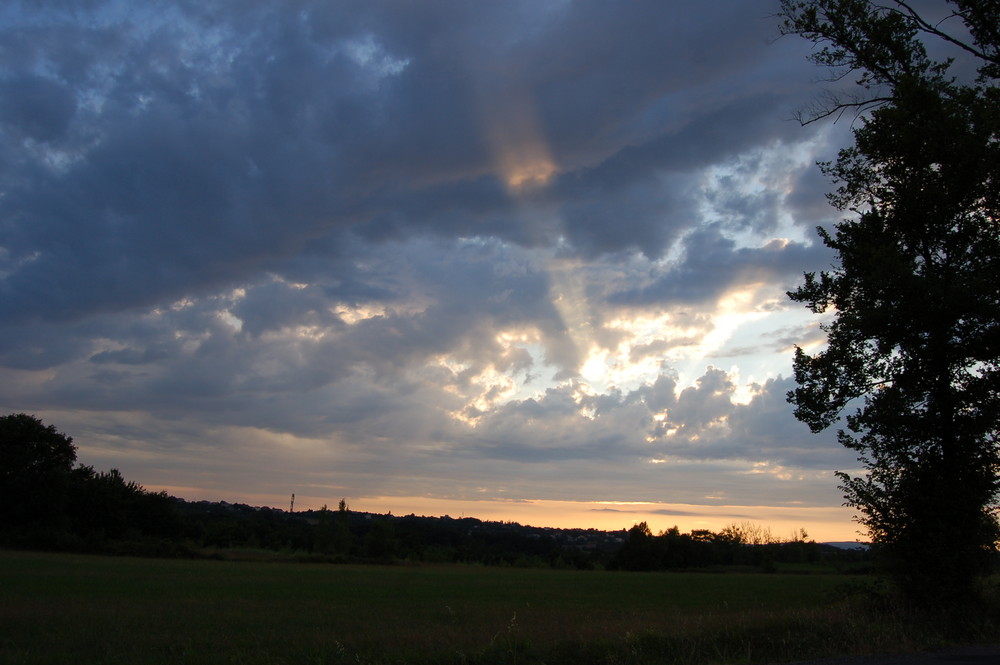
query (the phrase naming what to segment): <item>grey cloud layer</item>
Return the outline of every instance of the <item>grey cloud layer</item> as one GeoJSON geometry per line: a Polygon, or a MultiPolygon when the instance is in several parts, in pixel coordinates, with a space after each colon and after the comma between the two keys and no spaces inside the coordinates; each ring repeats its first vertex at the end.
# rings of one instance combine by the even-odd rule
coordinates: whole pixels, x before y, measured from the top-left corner
{"type": "Polygon", "coordinates": [[[802,232],[829,217],[809,154],[827,149],[824,136],[786,120],[812,93],[801,44],[771,43],[773,2],[736,0],[680,11],[669,3],[555,2],[167,2],[143,7],[96,1],[12,3],[0,16],[0,283],[0,405],[19,410],[150,414],[150,425],[175,419],[219,432],[234,426],[333,440],[355,451],[352,472],[372,478],[371,459],[431,485],[482,460],[543,470],[578,459],[595,478],[601,463],[646,464],[649,459],[752,460],[822,469],[840,459],[803,439],[782,399],[788,380],[773,377],[759,387],[750,404],[735,404],[726,373],[711,369],[685,390],[665,359],[661,378],[592,394],[581,393],[582,336],[609,352],[626,336],[613,322],[640,313],[686,323],[686,336],[635,342],[630,355],[637,362],[690,346],[712,329],[716,301],[742,283],[766,284],[759,307],[785,308],[775,300],[805,270],[820,269],[829,258],[802,232]],[[515,191],[510,171],[535,167],[544,186],[515,191]],[[571,288],[586,306],[572,316],[565,309],[571,288]]]}
{"type": "MultiPolygon", "coordinates": [[[[564,232],[578,250],[590,253],[638,248],[655,258],[693,221],[682,174],[794,132],[791,123],[774,122],[787,108],[783,45],[765,50],[767,3],[737,3],[716,11],[676,13],[654,3],[555,5],[505,3],[476,9],[461,4],[306,3],[295,11],[283,3],[211,5],[211,10],[181,3],[164,15],[93,10],[94,22],[64,23],[86,10],[33,16],[25,5],[0,36],[0,47],[11,64],[0,86],[3,144],[4,319],[63,318],[138,306],[238,282],[299,252],[311,240],[348,226],[370,240],[427,232],[449,236],[489,235],[524,244],[551,241],[564,232]],[[512,95],[522,96],[561,171],[550,195],[565,221],[562,229],[524,230],[493,168],[487,134],[488,108],[512,95]],[[754,67],[774,67],[769,82],[754,67]]],[[[504,141],[529,140],[512,127],[504,141]]]]}

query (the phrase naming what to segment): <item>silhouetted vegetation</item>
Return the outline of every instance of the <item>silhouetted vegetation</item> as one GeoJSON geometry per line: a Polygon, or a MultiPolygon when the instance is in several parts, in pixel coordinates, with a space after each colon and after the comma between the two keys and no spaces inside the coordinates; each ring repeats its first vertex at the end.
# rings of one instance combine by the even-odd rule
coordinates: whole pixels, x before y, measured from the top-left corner
{"type": "Polygon", "coordinates": [[[338,563],[452,563],[587,570],[602,568],[635,571],[741,566],[771,571],[776,563],[843,563],[865,557],[864,551],[848,552],[804,540],[776,541],[765,528],[747,524],[730,526],[718,534],[702,530],[683,535],[675,528],[654,536],[644,522],[627,531],[545,528],[471,518],[378,515],[350,510],[344,498],[335,511],[326,508],[300,512],[222,502],[189,501],[146,490],[114,469],[106,472],[76,464],[76,449],[70,438],[32,416],[16,414],[0,418],[0,494],[3,508],[0,546],[58,551],[185,557],[276,559],[338,563]]]}
{"type": "Polygon", "coordinates": [[[1000,5],[994,0],[950,0],[946,3],[874,2],[867,0],[781,0],[781,32],[802,36],[816,45],[810,59],[830,72],[831,81],[857,83],[853,92],[833,92],[801,120],[806,123],[829,117],[853,116],[854,145],[841,151],[836,161],[821,166],[838,186],[828,198],[848,216],[829,230],[818,231],[825,245],[837,253],[833,270],[806,274],[804,284],[788,295],[816,313],[831,313],[825,348],[813,354],[797,349],[794,365],[797,389],[788,395],[797,416],[816,433],[843,420],[839,442],[857,452],[863,475],[838,474],[846,497],[901,590],[916,606],[966,605],[990,570],[1000,536],[1000,420],[1000,197],[1000,29],[1000,5]]]}
{"type": "Polygon", "coordinates": [[[714,567],[737,568],[743,567],[768,572],[776,572],[778,564],[816,564],[820,562],[842,566],[849,563],[856,572],[867,558],[867,550],[861,546],[855,549],[844,549],[807,540],[804,531],[787,540],[774,538],[767,529],[749,523],[729,525],[717,534],[707,530],[698,530],[682,534],[676,526],[657,535],[653,534],[646,523],[642,522],[628,530],[625,543],[609,563],[609,568],[636,571],[649,571],[714,567]]]}
{"type": "Polygon", "coordinates": [[[76,450],[72,438],[24,413],[0,416],[0,545],[55,550],[102,552],[129,551],[137,553],[175,555],[181,548],[182,522],[176,508],[177,500],[164,493],[149,492],[136,483],[125,480],[117,469],[99,473],[89,466],[75,466],[76,450]]]}
{"type": "Polygon", "coordinates": [[[282,510],[221,502],[189,502],[175,498],[175,508],[183,523],[183,539],[188,550],[210,556],[259,558],[269,552],[276,557],[337,563],[458,563],[524,567],[546,567],[588,569],[604,566],[622,544],[624,532],[607,532],[590,529],[553,529],[467,518],[382,515],[348,510],[344,501],[336,512],[326,509],[289,513],[282,510]]]}

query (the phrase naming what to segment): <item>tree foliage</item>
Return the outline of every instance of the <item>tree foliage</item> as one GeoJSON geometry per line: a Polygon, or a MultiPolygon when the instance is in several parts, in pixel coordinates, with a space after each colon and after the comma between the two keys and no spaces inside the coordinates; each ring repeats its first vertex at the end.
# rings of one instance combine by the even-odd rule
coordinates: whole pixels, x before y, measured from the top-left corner
{"type": "Polygon", "coordinates": [[[769,528],[747,522],[727,525],[718,534],[704,529],[683,533],[675,526],[657,535],[653,534],[645,521],[633,526],[626,534],[625,542],[609,564],[609,568],[633,571],[647,571],[701,568],[711,566],[747,566],[758,567],[766,571],[773,571],[775,563],[814,563],[825,557],[838,556],[860,558],[862,552],[839,552],[829,546],[825,548],[813,541],[807,541],[807,534],[803,529],[787,541],[773,537],[769,528]]]}
{"type": "Polygon", "coordinates": [[[126,480],[117,469],[99,473],[89,466],[75,466],[76,450],[73,439],[33,416],[19,413],[0,417],[0,544],[59,549],[105,549],[113,542],[171,538],[178,534],[180,526],[173,499],[163,492],[156,493],[145,490],[137,483],[126,480]]]}
{"type": "Polygon", "coordinates": [[[1000,122],[1000,4],[994,1],[964,0],[919,5],[942,15],[922,15],[912,3],[895,0],[782,0],[781,32],[800,35],[820,46],[811,59],[831,70],[831,80],[844,84],[853,78],[854,92],[829,95],[802,120],[852,116],[855,143],[822,169],[839,185],[829,200],[849,215],[831,231],[820,229],[821,240],[838,254],[833,271],[806,274],[804,284],[788,295],[817,313],[831,312],[826,349],[813,354],[797,348],[793,366],[798,387],[788,395],[797,416],[816,433],[844,419],[839,442],[858,452],[864,475],[839,474],[847,501],[913,599],[926,601],[971,591],[978,574],[985,573],[998,539],[997,505],[1000,458],[997,415],[1000,411],[1000,122]]]}
{"type": "Polygon", "coordinates": [[[0,417],[0,525],[10,528],[28,526],[36,522],[54,519],[60,514],[71,482],[71,474],[76,458],[76,449],[71,438],[33,416],[20,413],[0,417]]]}
{"type": "Polygon", "coordinates": [[[27,477],[33,479],[43,479],[54,474],[69,473],[76,459],[76,450],[72,438],[56,430],[55,426],[45,425],[38,418],[22,413],[0,417],[0,481],[7,483],[27,477]]]}

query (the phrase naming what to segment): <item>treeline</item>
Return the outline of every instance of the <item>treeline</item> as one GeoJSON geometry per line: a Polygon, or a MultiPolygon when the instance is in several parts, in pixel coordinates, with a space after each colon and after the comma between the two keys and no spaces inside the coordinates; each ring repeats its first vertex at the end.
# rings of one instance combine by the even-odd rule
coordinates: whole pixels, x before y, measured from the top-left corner
{"type": "Polygon", "coordinates": [[[269,558],[338,563],[472,563],[485,565],[645,571],[716,566],[755,566],[765,570],[777,563],[856,559],[863,554],[841,551],[799,538],[780,543],[761,527],[737,524],[716,533],[701,530],[682,535],[676,528],[654,536],[644,522],[627,531],[607,532],[594,529],[552,529],[466,518],[377,515],[349,510],[345,499],[336,508],[294,513],[276,509],[207,501],[192,502],[145,489],[113,469],[104,473],[76,463],[76,450],[71,438],[25,413],[0,417],[0,546],[61,551],[179,557],[269,558]]]}
{"type": "Polygon", "coordinates": [[[767,527],[750,523],[732,524],[717,533],[702,529],[682,534],[676,526],[655,536],[645,522],[623,531],[545,528],[467,518],[380,515],[349,510],[344,499],[336,510],[324,509],[291,514],[281,510],[233,504],[203,502],[191,503],[178,500],[187,543],[203,551],[212,550],[219,556],[239,555],[241,550],[279,552],[299,560],[337,562],[470,563],[499,566],[655,571],[681,569],[736,568],[773,572],[782,564],[845,564],[858,573],[868,566],[870,556],[866,549],[845,549],[813,542],[803,530],[787,539],[776,538],[767,527]]]}
{"type": "Polygon", "coordinates": [[[42,484],[32,482],[26,487],[15,487],[26,483],[7,483],[0,500],[0,545],[62,551],[111,552],[124,548],[138,554],[169,554],[177,548],[168,544],[182,532],[181,518],[175,508],[175,499],[163,493],[150,492],[133,482],[125,480],[117,469],[99,473],[89,466],[81,466],[66,474],[52,475],[42,484]]]}
{"type": "Polygon", "coordinates": [[[100,471],[76,463],[76,449],[70,437],[24,413],[0,417],[0,547],[82,552],[166,556],[246,556],[271,552],[275,558],[338,562],[455,562],[503,565],[591,568],[606,562],[622,539],[621,535],[595,531],[539,529],[508,523],[463,519],[378,515],[350,511],[343,500],[335,511],[326,509],[296,513],[222,502],[189,502],[161,492],[152,492],[124,478],[118,470],[100,471]]]}
{"type": "Polygon", "coordinates": [[[149,492],[136,483],[125,480],[118,470],[96,471],[92,466],[76,465],[76,449],[70,438],[26,413],[0,417],[0,545],[54,550],[105,551],[125,542],[149,544],[170,542],[179,534],[182,526],[173,498],[164,493],[149,492]]]}
{"type": "Polygon", "coordinates": [[[689,533],[682,533],[674,527],[657,535],[653,534],[646,523],[642,522],[631,528],[623,545],[609,563],[610,568],[633,571],[649,571],[711,567],[752,567],[766,571],[776,570],[776,564],[861,561],[866,557],[863,550],[841,550],[809,540],[804,529],[787,540],[778,539],[765,527],[749,523],[729,525],[717,533],[706,530],[695,530],[689,533]]]}
{"type": "Polygon", "coordinates": [[[255,552],[272,552],[299,560],[342,563],[389,562],[430,563],[473,563],[487,565],[589,569],[606,566],[623,541],[624,532],[528,527],[513,523],[485,521],[469,518],[382,515],[349,510],[344,500],[338,508],[291,513],[276,509],[212,502],[187,502],[178,499],[176,506],[184,525],[183,540],[194,550],[214,556],[255,556],[255,552]]]}

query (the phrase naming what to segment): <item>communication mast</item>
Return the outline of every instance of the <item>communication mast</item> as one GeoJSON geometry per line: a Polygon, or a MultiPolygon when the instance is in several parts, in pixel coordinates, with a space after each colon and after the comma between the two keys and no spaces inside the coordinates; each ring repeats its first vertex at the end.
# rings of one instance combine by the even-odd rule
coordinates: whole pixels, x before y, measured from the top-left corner
{"type": "Polygon", "coordinates": [[[289,512],[294,512],[294,509],[295,495],[293,492],[291,495],[291,500],[289,512]]]}

